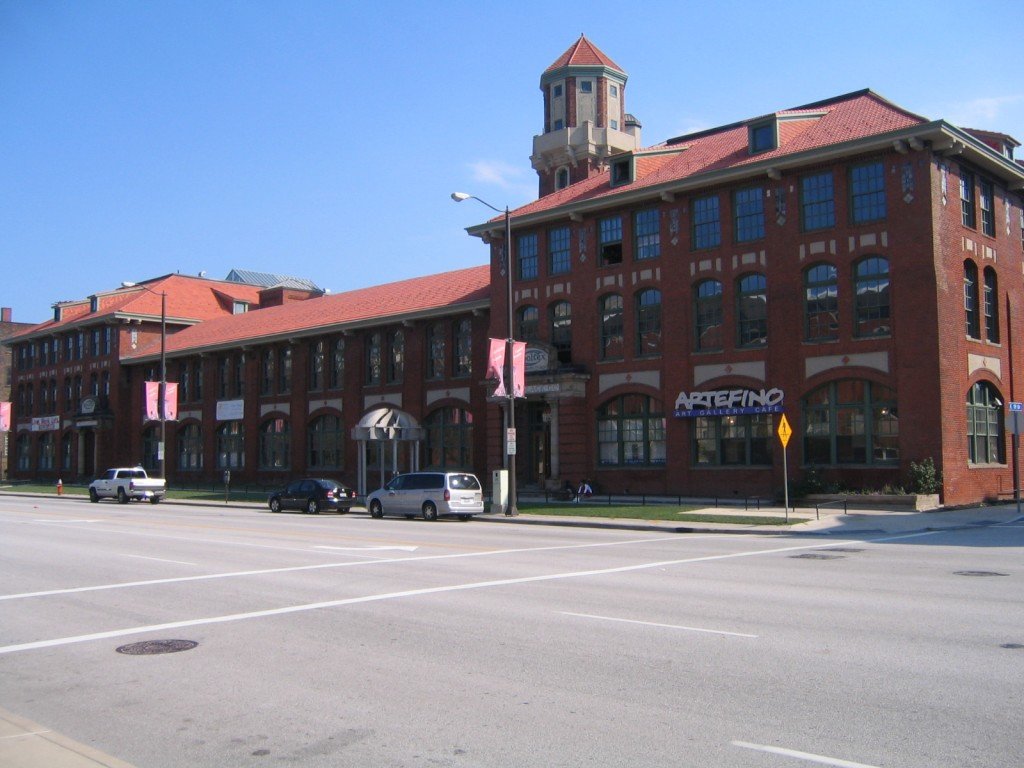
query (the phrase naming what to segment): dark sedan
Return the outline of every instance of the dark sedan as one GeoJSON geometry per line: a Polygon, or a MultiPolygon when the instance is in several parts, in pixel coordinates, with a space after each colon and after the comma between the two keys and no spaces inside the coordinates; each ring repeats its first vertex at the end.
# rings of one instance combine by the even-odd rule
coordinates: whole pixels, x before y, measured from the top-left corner
{"type": "Polygon", "coordinates": [[[269,496],[268,504],[271,511],[278,512],[284,509],[295,509],[302,510],[310,514],[317,514],[322,510],[345,512],[349,510],[355,502],[356,496],[355,491],[342,484],[330,479],[318,478],[307,478],[294,481],[269,496]]]}

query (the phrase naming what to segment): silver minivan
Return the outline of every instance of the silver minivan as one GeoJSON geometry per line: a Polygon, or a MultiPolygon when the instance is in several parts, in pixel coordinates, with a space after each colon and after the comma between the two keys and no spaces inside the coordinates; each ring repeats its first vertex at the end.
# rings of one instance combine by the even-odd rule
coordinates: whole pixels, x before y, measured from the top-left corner
{"type": "Polygon", "coordinates": [[[386,515],[403,515],[410,519],[418,515],[427,520],[436,520],[439,515],[457,515],[460,519],[467,520],[473,515],[483,513],[484,509],[482,486],[474,474],[459,472],[428,472],[414,472],[396,476],[383,487],[368,495],[366,502],[371,516],[379,519],[386,515]]]}

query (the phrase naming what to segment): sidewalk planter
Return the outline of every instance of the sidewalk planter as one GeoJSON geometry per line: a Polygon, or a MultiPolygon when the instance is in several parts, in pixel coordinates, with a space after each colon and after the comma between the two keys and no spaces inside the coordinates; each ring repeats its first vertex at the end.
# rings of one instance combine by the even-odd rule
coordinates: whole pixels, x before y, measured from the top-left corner
{"type": "Polygon", "coordinates": [[[903,495],[889,494],[809,494],[802,499],[809,506],[828,504],[833,507],[839,506],[845,501],[848,509],[868,509],[898,511],[927,511],[941,508],[940,498],[938,494],[907,494],[903,495]]]}

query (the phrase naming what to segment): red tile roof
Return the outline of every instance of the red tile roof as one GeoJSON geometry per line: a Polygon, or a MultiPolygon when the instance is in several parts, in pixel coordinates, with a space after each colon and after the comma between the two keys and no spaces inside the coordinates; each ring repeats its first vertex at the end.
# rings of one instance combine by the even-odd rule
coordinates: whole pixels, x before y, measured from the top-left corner
{"type": "Polygon", "coordinates": [[[97,293],[98,309],[94,312],[90,310],[90,299],[56,303],[61,307],[61,320],[49,320],[31,327],[17,336],[32,336],[56,333],[66,329],[123,316],[157,318],[161,316],[161,293],[166,293],[166,314],[170,323],[189,324],[232,313],[232,301],[242,301],[252,304],[258,304],[260,287],[176,274],[172,274],[114,290],[97,293]]]}
{"type": "Polygon", "coordinates": [[[545,73],[568,66],[605,66],[622,73],[626,72],[601,51],[582,34],[580,38],[547,69],[545,73]]]}
{"type": "MultiPolygon", "coordinates": [[[[210,320],[175,333],[167,338],[166,349],[167,355],[206,348],[221,348],[235,344],[314,333],[318,330],[365,324],[384,324],[402,317],[433,310],[456,309],[461,305],[489,302],[490,266],[484,265],[299,301],[210,320]]],[[[124,356],[126,360],[149,357],[159,353],[159,341],[124,356]]]]}
{"type": "MultiPolygon", "coordinates": [[[[776,114],[791,117],[782,124],[780,147],[774,150],[751,155],[748,150],[748,130],[749,120],[669,140],[646,151],[662,148],[683,150],[655,163],[654,158],[636,162],[636,180],[630,184],[611,187],[609,172],[603,173],[547,195],[512,212],[513,216],[535,214],[568,205],[590,201],[717,171],[726,170],[868,137],[926,123],[926,119],[913,114],[866,90],[776,114]],[[808,120],[791,119],[801,112],[808,112],[808,120]],[[814,115],[822,112],[823,116],[813,119],[814,115]]],[[[639,160],[646,150],[636,152],[639,160]]]]}

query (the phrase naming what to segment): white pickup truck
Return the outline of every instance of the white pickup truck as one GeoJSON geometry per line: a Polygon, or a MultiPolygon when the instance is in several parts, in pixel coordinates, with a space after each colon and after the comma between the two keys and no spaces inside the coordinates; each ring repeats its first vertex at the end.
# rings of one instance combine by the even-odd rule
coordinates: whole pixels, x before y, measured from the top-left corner
{"type": "Polygon", "coordinates": [[[166,480],[159,478],[150,478],[142,467],[108,469],[103,475],[92,482],[89,487],[90,502],[96,503],[103,498],[116,498],[119,503],[125,504],[132,500],[147,500],[154,504],[159,503],[166,495],[166,480]]]}

